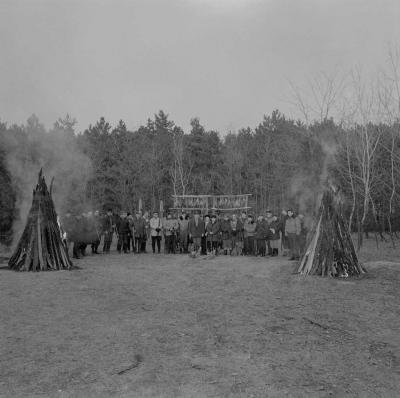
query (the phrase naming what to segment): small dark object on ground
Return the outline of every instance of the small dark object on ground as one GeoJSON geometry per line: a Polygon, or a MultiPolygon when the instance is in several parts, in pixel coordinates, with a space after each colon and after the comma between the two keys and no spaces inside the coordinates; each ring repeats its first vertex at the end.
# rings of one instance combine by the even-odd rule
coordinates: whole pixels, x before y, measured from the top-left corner
{"type": "Polygon", "coordinates": [[[135,361],[129,366],[121,370],[116,373],[117,375],[121,375],[133,369],[138,367],[143,361],[143,359],[141,355],[140,354],[136,354],[134,357],[135,361]]]}

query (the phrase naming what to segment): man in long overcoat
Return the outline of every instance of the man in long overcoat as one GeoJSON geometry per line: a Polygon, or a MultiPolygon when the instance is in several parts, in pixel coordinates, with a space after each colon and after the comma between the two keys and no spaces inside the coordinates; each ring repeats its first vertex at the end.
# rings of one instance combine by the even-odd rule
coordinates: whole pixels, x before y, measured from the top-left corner
{"type": "Polygon", "coordinates": [[[189,238],[193,240],[194,250],[197,252],[200,248],[201,250],[201,240],[205,233],[205,226],[204,222],[200,217],[200,212],[196,211],[193,218],[189,221],[188,226],[188,230],[189,238]]]}
{"type": "Polygon", "coordinates": [[[142,215],[142,212],[139,210],[137,210],[135,216],[133,220],[134,236],[134,247],[137,253],[141,253],[143,246],[143,242],[146,238],[146,224],[145,220],[142,215]]]}

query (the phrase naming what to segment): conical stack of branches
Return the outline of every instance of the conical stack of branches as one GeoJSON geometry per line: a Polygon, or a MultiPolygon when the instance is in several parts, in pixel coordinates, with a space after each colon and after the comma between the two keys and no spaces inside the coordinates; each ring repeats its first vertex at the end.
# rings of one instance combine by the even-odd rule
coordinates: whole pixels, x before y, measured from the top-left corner
{"type": "Polygon", "coordinates": [[[298,272],[302,274],[339,277],[357,276],[362,274],[366,271],[358,260],[347,224],[341,212],[341,206],[336,193],[331,189],[324,192],[318,214],[317,221],[309,237],[307,248],[300,262],[298,272]]]}
{"type": "Polygon", "coordinates": [[[72,264],[62,240],[61,233],[51,194],[51,187],[49,192],[41,169],[39,174],[38,183],[33,192],[33,196],[32,205],[28,217],[25,228],[14,253],[10,259],[8,264],[11,269],[19,271],[36,271],[53,270],[70,269],[72,264]]]}

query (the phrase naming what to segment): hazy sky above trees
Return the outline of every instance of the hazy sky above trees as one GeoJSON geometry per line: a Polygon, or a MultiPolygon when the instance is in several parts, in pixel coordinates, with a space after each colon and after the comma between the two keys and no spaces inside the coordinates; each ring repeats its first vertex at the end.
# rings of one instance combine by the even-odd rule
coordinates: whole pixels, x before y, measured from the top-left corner
{"type": "Polygon", "coordinates": [[[122,118],[130,129],[137,127],[162,108],[178,125],[188,129],[190,118],[197,116],[207,129],[216,129],[223,133],[259,123],[264,115],[277,108],[292,116],[298,116],[287,100],[289,94],[287,78],[302,86],[308,77],[321,71],[348,70],[357,65],[371,73],[385,62],[389,45],[400,45],[400,0],[130,0],[97,1],[91,0],[0,0],[0,7],[0,118],[11,123],[22,123],[34,112],[48,128],[60,116],[70,113],[78,119],[78,129],[82,130],[102,116],[113,124],[122,118]]]}

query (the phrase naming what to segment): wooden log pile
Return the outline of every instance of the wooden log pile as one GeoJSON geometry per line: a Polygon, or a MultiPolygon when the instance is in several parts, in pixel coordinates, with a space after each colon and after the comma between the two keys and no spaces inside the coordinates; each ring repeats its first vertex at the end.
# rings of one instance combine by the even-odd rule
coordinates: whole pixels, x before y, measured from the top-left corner
{"type": "Polygon", "coordinates": [[[316,223],[309,237],[307,248],[300,262],[298,272],[307,275],[314,275],[338,277],[345,278],[351,276],[358,276],[366,272],[363,266],[359,263],[347,224],[342,214],[340,202],[336,198],[336,193],[331,189],[325,191],[323,195],[316,223]]]}
{"type": "Polygon", "coordinates": [[[32,205],[27,220],[25,228],[13,255],[10,259],[8,264],[11,269],[18,271],[36,271],[55,270],[70,269],[72,264],[62,240],[61,233],[51,194],[48,189],[41,169],[39,175],[38,182],[33,192],[33,196],[32,205]]]}

